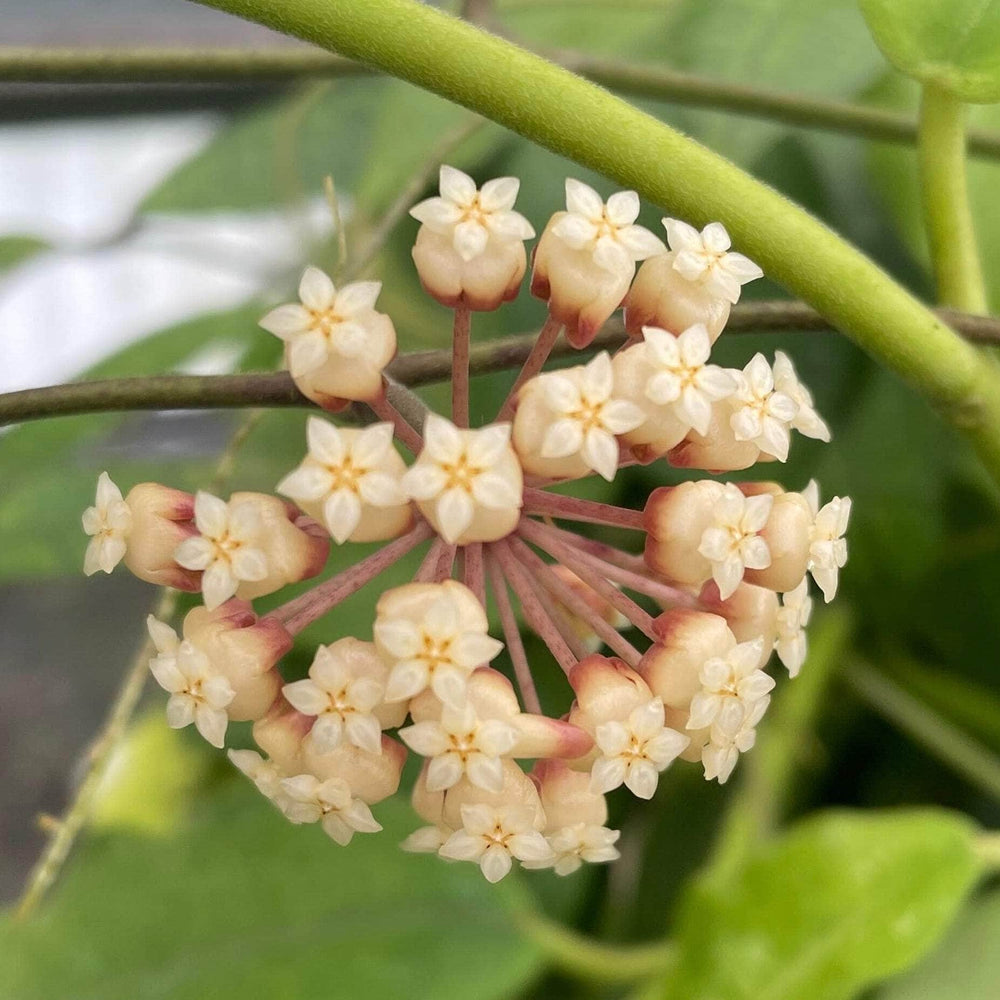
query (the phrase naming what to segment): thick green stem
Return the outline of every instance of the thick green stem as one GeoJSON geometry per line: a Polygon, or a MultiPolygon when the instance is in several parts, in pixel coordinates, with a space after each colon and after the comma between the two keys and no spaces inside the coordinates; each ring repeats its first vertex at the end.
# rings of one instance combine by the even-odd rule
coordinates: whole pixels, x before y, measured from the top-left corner
{"type": "Polygon", "coordinates": [[[376,67],[462,104],[546,147],[609,176],[674,214],[700,225],[720,219],[730,231],[737,246],[761,264],[770,276],[806,300],[872,355],[916,385],[955,424],[968,434],[994,478],[1000,483],[1000,377],[992,360],[960,339],[920,303],[871,262],[816,219],[719,156],[598,87],[521,48],[413,0],[201,0],[208,4],[313,42],[376,67]]]}
{"type": "Polygon", "coordinates": [[[988,313],[987,302],[967,187],[966,160],[965,107],[959,99],[945,90],[932,84],[924,84],[920,112],[918,151],[924,215],[939,299],[942,304],[973,313],[988,313]]]}

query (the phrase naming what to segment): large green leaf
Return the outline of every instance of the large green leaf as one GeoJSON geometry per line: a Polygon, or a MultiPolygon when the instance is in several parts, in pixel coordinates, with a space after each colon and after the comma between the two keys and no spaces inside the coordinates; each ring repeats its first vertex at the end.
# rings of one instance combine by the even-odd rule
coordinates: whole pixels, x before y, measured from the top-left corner
{"type": "Polygon", "coordinates": [[[878,1000],[995,1000],[1000,982],[1000,893],[995,890],[973,901],[961,914],[940,944],[927,958],[909,972],[894,980],[878,993],[878,1000]]]}
{"type": "Polygon", "coordinates": [[[878,46],[893,65],[908,76],[942,87],[965,101],[988,103],[1000,100],[1000,3],[995,0],[860,0],[861,8],[878,46]]]}
{"type": "Polygon", "coordinates": [[[693,886],[682,905],[676,936],[681,958],[666,995],[698,1000],[847,1000],[863,988],[910,966],[933,946],[950,924],[980,869],[973,850],[973,826],[966,818],[932,809],[883,813],[829,812],[802,823],[727,878],[706,878],[693,886]]]}
{"type": "Polygon", "coordinates": [[[397,799],[374,807],[386,830],[376,835],[359,835],[346,850],[332,843],[318,827],[292,827],[242,781],[201,804],[198,821],[171,838],[98,837],[72,865],[59,889],[38,917],[21,925],[5,919],[0,940],[0,994],[7,1000],[157,1000],[276,1000],[398,1000],[501,1000],[529,982],[540,968],[539,954],[516,930],[511,911],[525,902],[515,878],[491,888],[473,865],[447,865],[434,857],[404,855],[396,845],[419,821],[397,799]]]}

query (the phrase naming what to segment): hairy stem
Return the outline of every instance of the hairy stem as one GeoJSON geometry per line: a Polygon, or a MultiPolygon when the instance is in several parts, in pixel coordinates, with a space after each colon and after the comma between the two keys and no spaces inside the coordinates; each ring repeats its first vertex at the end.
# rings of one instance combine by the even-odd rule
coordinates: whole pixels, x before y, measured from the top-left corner
{"type": "MultiPolygon", "coordinates": [[[[419,430],[399,410],[391,401],[388,392],[384,395],[367,403],[376,416],[393,425],[395,437],[416,457],[423,449],[423,440],[419,430]]],[[[416,417],[415,413],[409,416],[416,417]]]]}
{"type": "Polygon", "coordinates": [[[644,531],[644,512],[631,509],[559,494],[550,493],[527,486],[523,492],[525,513],[614,527],[630,529],[644,531]]]}
{"type": "Polygon", "coordinates": [[[965,343],[871,261],[806,212],[721,157],[600,88],[530,52],[414,0],[202,0],[209,5],[248,18],[369,64],[470,108],[556,152],[607,175],[670,212],[697,225],[720,219],[729,230],[736,245],[759,263],[770,276],[806,300],[869,353],[918,387],[974,444],[991,474],[1000,483],[1000,378],[995,361],[965,343]]]}
{"type": "Polygon", "coordinates": [[[918,151],[924,215],[939,299],[942,304],[973,313],[988,313],[988,308],[967,186],[965,119],[966,109],[959,99],[940,87],[928,83],[923,86],[921,103],[918,151]]]}
{"type": "Polygon", "coordinates": [[[467,428],[469,424],[469,360],[471,329],[471,312],[467,306],[461,305],[455,308],[453,331],[452,366],[452,423],[461,428],[467,428]]]}
{"type": "Polygon", "coordinates": [[[563,325],[549,315],[537,336],[528,354],[516,379],[499,411],[496,420],[501,421],[509,420],[513,415],[519,390],[529,379],[540,373],[553,350],[563,325]]]}
{"type": "MultiPolygon", "coordinates": [[[[299,392],[287,371],[233,375],[205,376],[169,375],[72,383],[0,394],[0,426],[19,421],[82,413],[145,410],[236,408],[245,406],[278,407],[310,407],[315,405],[299,392]]],[[[770,331],[829,331],[831,325],[810,307],[798,302],[766,301],[738,305],[732,310],[726,334],[770,331]]],[[[473,346],[470,351],[470,372],[478,375],[522,365],[538,338],[534,333],[516,335],[473,346]]],[[[399,383],[411,387],[444,381],[450,376],[452,361],[449,350],[409,352],[397,358],[386,371],[399,383]]],[[[1000,343],[1000,320],[941,309],[935,312],[974,342],[1000,343]]],[[[587,356],[597,350],[614,350],[626,340],[620,319],[609,321],[587,351],[578,352],[562,340],[556,343],[551,356],[587,356]]]]}

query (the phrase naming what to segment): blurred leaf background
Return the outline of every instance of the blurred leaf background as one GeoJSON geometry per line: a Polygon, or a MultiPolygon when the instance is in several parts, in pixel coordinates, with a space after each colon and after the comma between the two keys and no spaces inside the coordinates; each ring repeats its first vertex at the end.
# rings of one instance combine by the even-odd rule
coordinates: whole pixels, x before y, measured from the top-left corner
{"type": "MultiPolygon", "coordinates": [[[[788,350],[835,433],[830,447],[799,438],[778,478],[791,489],[817,477],[824,493],[854,497],[851,552],[837,603],[850,609],[853,633],[837,651],[814,725],[792,749],[789,821],[829,808],[860,811],[814,816],[785,839],[758,850],[722,884],[695,881],[745,776],[720,789],[679,766],[666,775],[653,804],[614,799],[612,820],[623,829],[623,861],[564,881],[536,872],[496,892],[469,869],[401,855],[395,845],[417,822],[400,803],[376,809],[388,832],[340,851],[316,830],[287,827],[185,733],[160,746],[143,721],[136,725],[127,764],[112,770],[102,814],[40,915],[27,926],[2,925],[0,993],[8,998],[285,997],[541,998],[600,995],[551,970],[517,919],[530,906],[606,941],[646,941],[675,930],[681,953],[672,988],[685,998],[848,998],[867,988],[883,1000],[995,997],[1000,913],[995,892],[975,891],[970,830],[1000,826],[998,497],[963,442],[915,394],[836,334],[765,333],[724,337],[717,350],[720,363],[742,366],[755,351],[788,350]],[[931,738],[899,718],[899,697],[947,738],[931,738]],[[861,914],[829,948],[827,929],[845,914],[861,914]],[[982,769],[971,771],[949,749],[972,745],[982,769]],[[852,683],[858,663],[883,686],[852,683]],[[790,967],[802,978],[774,985],[790,967]]],[[[211,142],[144,197],[142,216],[297,210],[332,174],[347,219],[348,262],[360,252],[397,194],[469,115],[394,80],[309,81],[236,111],[211,142]]],[[[914,111],[915,88],[886,67],[853,0],[673,0],[627,3],[509,0],[496,6],[504,27],[531,46],[577,50],[807,95],[914,111]]],[[[805,206],[923,297],[931,296],[912,150],[644,99],[643,108],[694,136],[805,206]]],[[[101,415],[26,424],[0,437],[0,583],[40,582],[77,575],[84,546],[77,521],[104,466],[125,486],[152,477],[189,489],[207,483],[223,438],[214,431],[198,454],[117,446],[170,428],[139,416],[101,415]]],[[[79,376],[110,377],[171,371],[211,344],[234,349],[237,371],[277,365],[277,344],[254,325],[266,302],[255,300],[151,334],[79,376]]],[[[479,178],[513,173],[523,181],[518,206],[538,228],[561,203],[564,176],[578,176],[607,193],[603,180],[486,123],[447,157],[479,178]]],[[[407,218],[395,228],[373,265],[404,350],[446,346],[451,317],[421,294],[408,254],[417,224],[407,218]]],[[[266,413],[238,452],[231,488],[270,489],[304,452],[304,411],[266,413]]],[[[1000,299],[1000,164],[980,159],[971,165],[972,195],[991,296],[1000,299]]],[[[662,463],[588,486],[588,496],[639,505],[650,489],[683,476],[662,463]]],[[[306,633],[291,668],[304,673],[309,644],[350,632],[370,617],[375,596],[366,589],[306,633]]],[[[528,295],[473,325],[476,339],[537,328],[543,308],[528,295]]],[[[506,373],[474,380],[473,420],[490,416],[514,375],[506,373]]],[[[0,239],[0,268],[11,268],[48,248],[31,238],[0,239]]],[[[541,693],[553,711],[567,706],[569,690],[555,671],[541,693]]],[[[303,246],[302,259],[333,267],[337,242],[303,246]]],[[[139,618],[108,641],[118,661],[139,635],[139,618]]],[[[975,124],[1000,129],[996,106],[974,112],[975,124]]],[[[759,281],[750,296],[778,297],[782,290],[759,281]]],[[[287,296],[295,280],[290,273],[269,298],[287,296]]],[[[657,208],[646,205],[642,222],[659,229],[657,208]]],[[[448,398],[439,386],[424,393],[433,405],[448,398]]],[[[355,556],[338,551],[331,572],[355,556]]],[[[406,580],[410,562],[392,570],[406,580]]]]}

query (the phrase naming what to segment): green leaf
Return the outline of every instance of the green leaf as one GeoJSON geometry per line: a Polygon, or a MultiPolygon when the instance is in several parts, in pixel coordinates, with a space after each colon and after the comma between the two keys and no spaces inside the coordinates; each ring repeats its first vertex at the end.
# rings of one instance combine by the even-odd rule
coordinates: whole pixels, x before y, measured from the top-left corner
{"type": "Polygon", "coordinates": [[[960,915],[939,946],[921,963],[904,975],[892,981],[877,994],[878,1000],[995,1000],[1000,979],[1000,949],[996,946],[1000,937],[1000,891],[995,890],[973,901],[960,915]]]}
{"type": "Polygon", "coordinates": [[[358,835],[346,850],[332,843],[317,826],[292,827],[248,785],[234,780],[198,807],[199,821],[170,839],[119,836],[96,838],[73,864],[40,916],[23,925],[4,919],[0,936],[0,994],[7,1000],[159,1000],[234,1000],[251,997],[296,1000],[459,1000],[501,1000],[526,985],[540,969],[539,952],[517,932],[511,911],[525,904],[522,888],[513,877],[496,887],[488,886],[474,865],[448,865],[433,857],[407,855],[398,849],[398,840],[420,823],[402,802],[393,799],[374,808],[386,830],[377,835],[358,835]]]}
{"type": "Polygon", "coordinates": [[[0,237],[0,271],[14,267],[41,252],[49,249],[49,245],[44,241],[35,237],[15,235],[0,237]]]}
{"type": "Polygon", "coordinates": [[[988,103],[1000,100],[1000,2],[996,0],[860,0],[861,9],[877,44],[889,61],[901,72],[924,83],[939,86],[967,102],[988,103]]]}
{"type": "Polygon", "coordinates": [[[726,878],[707,876],[693,886],[682,905],[676,937],[681,954],[675,976],[671,977],[669,995],[695,1000],[847,1000],[865,987],[909,967],[931,948],[950,924],[980,870],[973,848],[974,825],[962,816],[934,809],[879,813],[826,812],[803,823],[753,857],[745,866],[726,878]]]}

